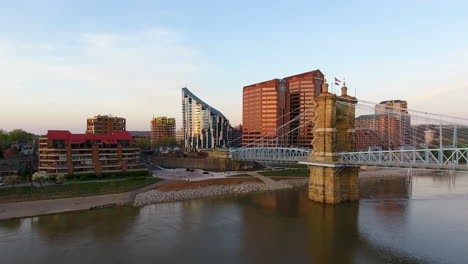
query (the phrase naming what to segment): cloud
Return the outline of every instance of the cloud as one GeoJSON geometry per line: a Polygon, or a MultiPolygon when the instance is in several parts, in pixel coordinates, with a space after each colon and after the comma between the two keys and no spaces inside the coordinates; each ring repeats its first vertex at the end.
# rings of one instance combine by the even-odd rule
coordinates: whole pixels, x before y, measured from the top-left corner
{"type": "Polygon", "coordinates": [[[0,114],[0,127],[8,130],[19,127],[32,131],[43,133],[50,128],[70,129],[76,132],[83,132],[86,117],[98,114],[112,113],[126,117],[130,129],[142,129],[149,130],[149,122],[152,115],[161,115],[180,116],[180,88],[186,86],[201,69],[203,64],[200,54],[186,43],[181,33],[165,28],[156,28],[130,34],[100,33],[87,33],[77,34],[66,42],[25,43],[14,40],[0,40],[0,89],[3,101],[9,102],[0,105],[0,112],[9,114],[0,114]],[[29,122],[32,118],[44,122],[29,122]],[[24,103],[11,103],[20,101],[24,103]],[[61,124],[58,128],[57,121],[61,124]]]}

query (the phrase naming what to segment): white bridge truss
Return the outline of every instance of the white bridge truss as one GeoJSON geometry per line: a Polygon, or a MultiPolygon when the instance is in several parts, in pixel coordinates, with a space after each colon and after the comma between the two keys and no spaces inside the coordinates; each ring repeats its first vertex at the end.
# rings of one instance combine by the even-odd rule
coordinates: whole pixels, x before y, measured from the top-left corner
{"type": "Polygon", "coordinates": [[[278,163],[285,162],[293,162],[306,161],[309,159],[311,152],[308,148],[299,148],[277,147],[248,147],[246,148],[233,149],[230,152],[232,159],[237,160],[247,161],[270,162],[274,162],[278,163]]]}
{"type": "Polygon", "coordinates": [[[459,170],[468,170],[468,148],[445,148],[441,149],[426,149],[404,150],[375,151],[357,152],[339,153],[340,158],[342,163],[350,165],[361,165],[385,167],[423,168],[430,169],[459,170]]]}
{"type": "MultiPolygon", "coordinates": [[[[371,151],[338,153],[340,158],[340,163],[344,165],[357,166],[355,165],[364,166],[393,167],[431,169],[456,170],[468,170],[468,148],[444,148],[442,149],[428,149],[371,151]]],[[[236,160],[279,163],[284,162],[304,162],[309,160],[311,153],[311,149],[301,148],[273,147],[253,147],[249,148],[244,148],[234,149],[230,151],[232,159],[236,160]]]]}

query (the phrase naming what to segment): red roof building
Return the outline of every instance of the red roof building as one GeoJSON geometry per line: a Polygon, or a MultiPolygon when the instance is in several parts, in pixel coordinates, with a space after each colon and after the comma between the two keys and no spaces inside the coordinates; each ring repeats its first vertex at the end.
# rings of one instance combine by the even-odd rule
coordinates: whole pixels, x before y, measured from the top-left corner
{"type": "Polygon", "coordinates": [[[57,174],[76,174],[93,173],[97,174],[106,173],[147,170],[138,161],[139,153],[139,149],[134,147],[134,143],[133,138],[129,132],[123,131],[118,131],[107,134],[73,134],[68,131],[62,130],[50,130],[47,135],[39,139],[39,170],[47,172],[52,175],[57,174]]]}

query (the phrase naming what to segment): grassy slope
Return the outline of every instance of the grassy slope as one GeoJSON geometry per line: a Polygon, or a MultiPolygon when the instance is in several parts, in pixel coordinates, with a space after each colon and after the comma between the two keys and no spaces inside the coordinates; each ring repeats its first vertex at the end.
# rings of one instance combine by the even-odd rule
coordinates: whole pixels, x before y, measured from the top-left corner
{"type": "Polygon", "coordinates": [[[277,165],[276,166],[276,167],[291,168],[300,169],[304,169],[308,168],[307,165],[303,164],[279,164],[277,165]]]}
{"type": "Polygon", "coordinates": [[[254,177],[252,175],[248,174],[237,174],[235,175],[226,176],[229,178],[230,177],[254,177]]]}
{"type": "Polygon", "coordinates": [[[45,188],[25,187],[0,189],[0,203],[14,202],[35,200],[52,199],[99,195],[125,192],[154,183],[160,180],[155,178],[135,178],[131,179],[104,182],[95,182],[71,184],[48,186],[43,187],[45,188]]]}

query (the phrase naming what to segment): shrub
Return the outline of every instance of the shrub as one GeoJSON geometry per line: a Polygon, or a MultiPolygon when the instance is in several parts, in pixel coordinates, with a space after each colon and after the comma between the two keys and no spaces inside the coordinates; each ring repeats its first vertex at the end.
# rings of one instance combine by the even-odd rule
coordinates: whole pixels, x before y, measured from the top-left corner
{"type": "Polygon", "coordinates": [[[41,188],[42,188],[44,183],[48,181],[50,177],[49,176],[46,171],[41,171],[34,173],[32,176],[32,180],[35,182],[39,183],[41,188]]]}
{"type": "Polygon", "coordinates": [[[15,175],[16,176],[9,176],[5,178],[4,182],[6,185],[10,185],[13,186],[20,183],[21,181],[20,177],[15,175]]]}
{"type": "Polygon", "coordinates": [[[60,174],[56,176],[55,179],[55,183],[58,184],[62,184],[65,178],[66,177],[62,174],[60,174]]]}

